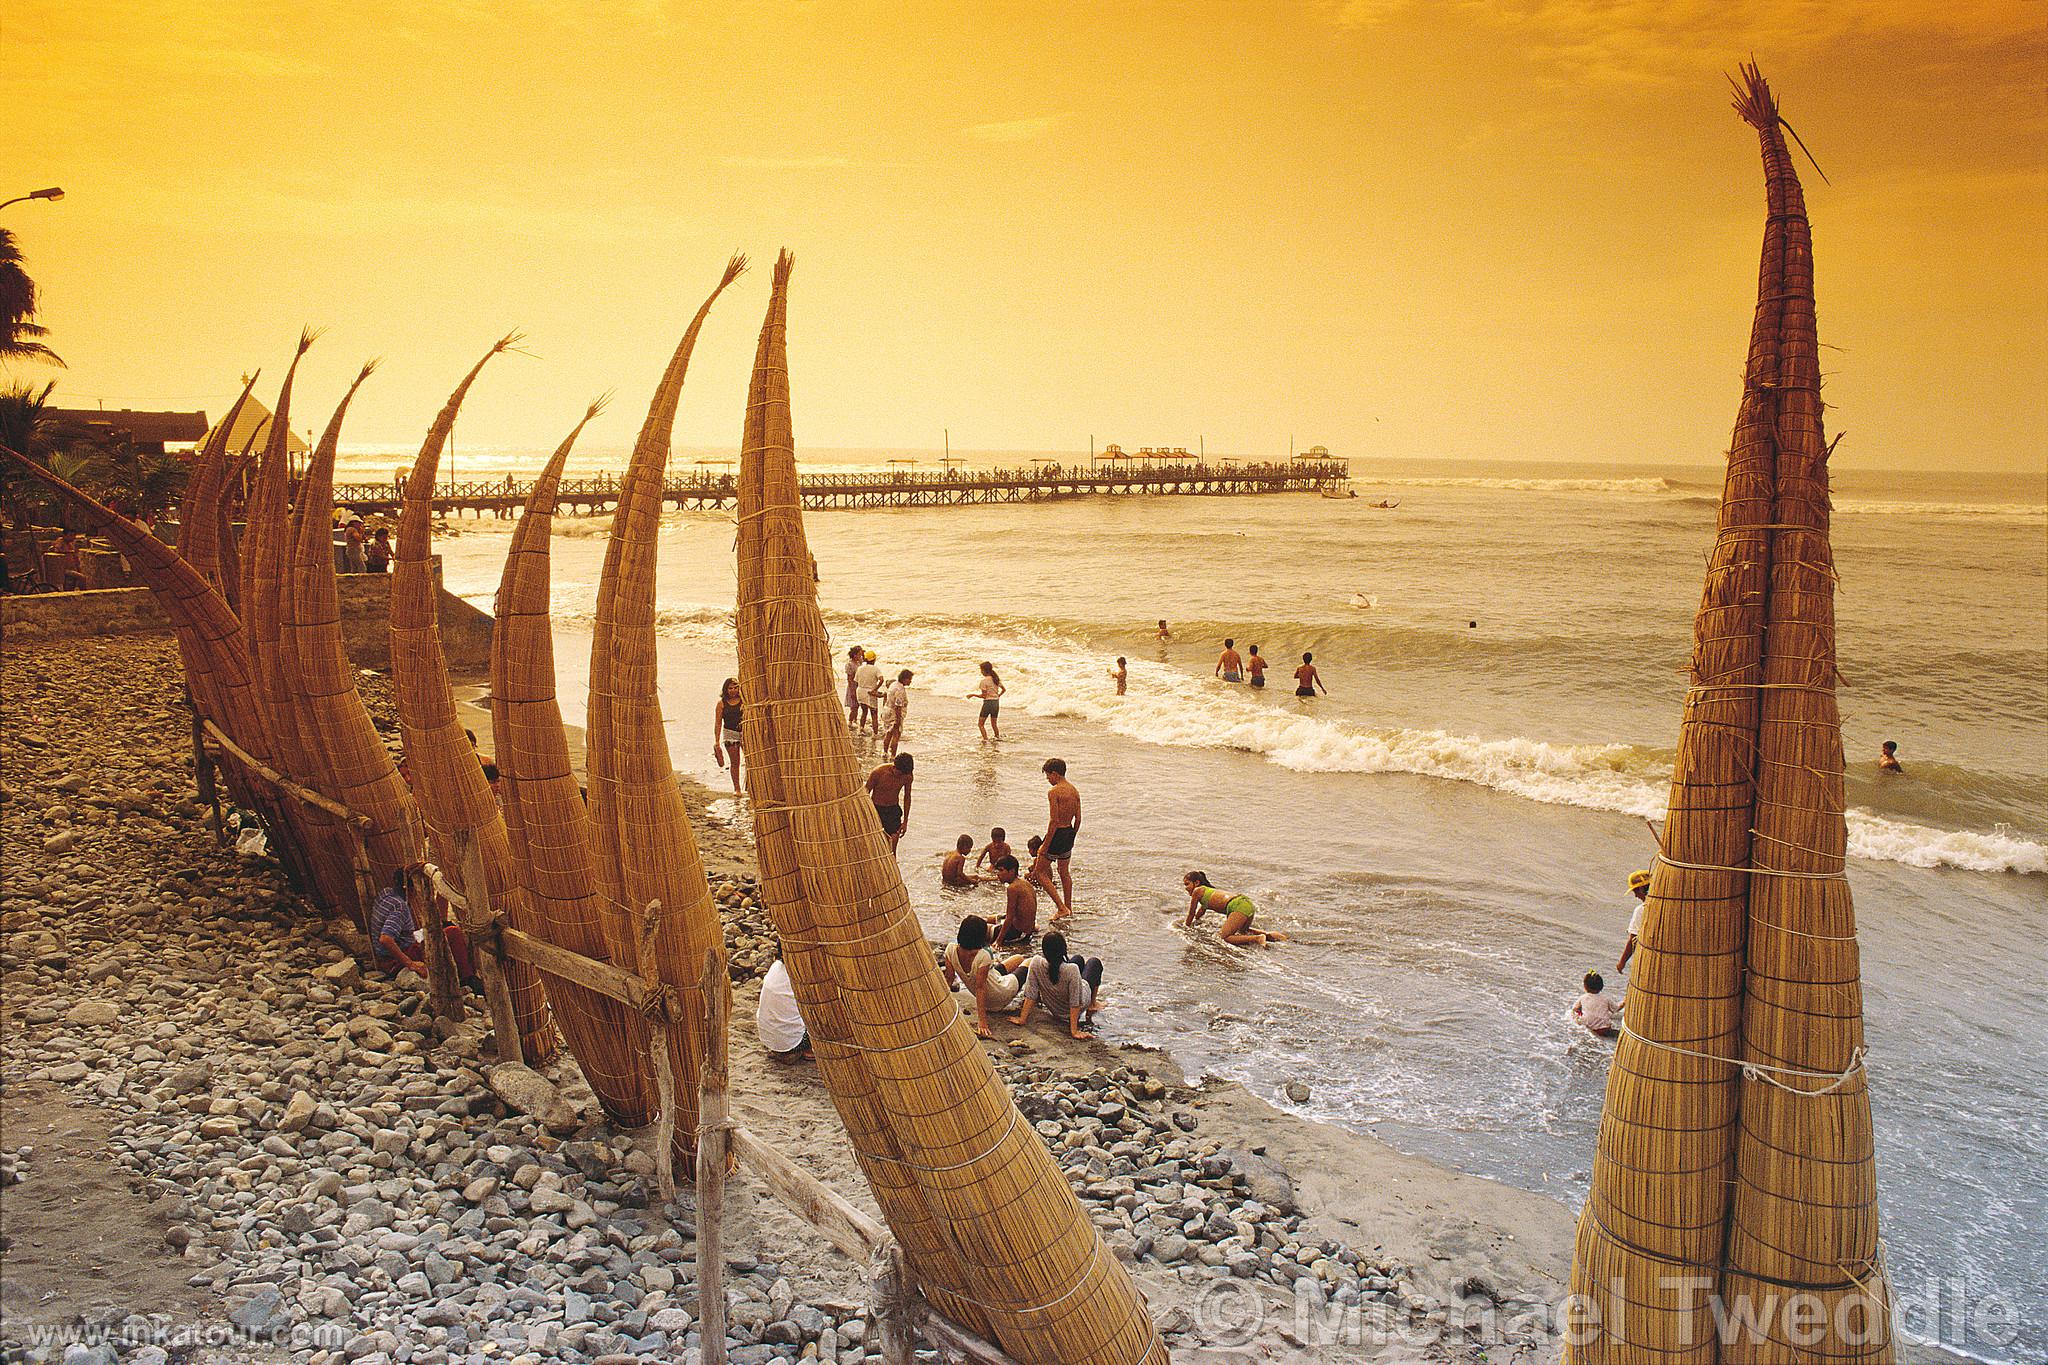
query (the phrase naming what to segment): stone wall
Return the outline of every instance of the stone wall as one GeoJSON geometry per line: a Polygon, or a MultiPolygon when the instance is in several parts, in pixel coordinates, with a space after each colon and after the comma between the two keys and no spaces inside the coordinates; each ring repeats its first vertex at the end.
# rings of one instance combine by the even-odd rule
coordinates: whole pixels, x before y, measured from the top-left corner
{"type": "MultiPolygon", "coordinates": [[[[171,623],[147,588],[118,588],[91,591],[9,595],[0,598],[0,639],[9,648],[31,647],[42,641],[132,633],[167,633],[171,623]]],[[[391,578],[389,574],[345,574],[339,576],[342,631],[350,658],[359,667],[387,670],[389,666],[388,613],[391,578]]],[[[474,669],[488,667],[493,624],[488,614],[440,588],[440,559],[433,562],[443,643],[451,669],[474,669]]]]}

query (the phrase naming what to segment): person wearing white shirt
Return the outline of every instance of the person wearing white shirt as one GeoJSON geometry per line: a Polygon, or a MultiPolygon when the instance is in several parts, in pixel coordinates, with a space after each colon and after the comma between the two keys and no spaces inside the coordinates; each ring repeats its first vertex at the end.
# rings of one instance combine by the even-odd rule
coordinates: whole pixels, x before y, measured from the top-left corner
{"type": "Polygon", "coordinates": [[[907,687],[914,675],[911,670],[903,669],[888,687],[882,702],[882,720],[885,755],[893,758],[899,746],[908,705],[907,687]]]}
{"type": "Polygon", "coordinates": [[[1645,916],[1647,896],[1651,881],[1651,873],[1647,870],[1639,870],[1631,874],[1627,885],[1636,902],[1631,908],[1626,942],[1616,965],[1616,972],[1625,971],[1637,948],[1645,916]]]}
{"type": "Polygon", "coordinates": [[[1584,992],[1572,1008],[1572,1018],[1592,1034],[1603,1037],[1613,1036],[1618,1012],[1614,999],[1604,994],[1604,980],[1598,972],[1588,972],[1583,980],[1584,992]]]}
{"type": "Polygon", "coordinates": [[[876,711],[878,694],[881,684],[881,673],[877,665],[875,652],[867,649],[864,653],[863,661],[854,674],[857,720],[856,729],[864,727],[871,731],[876,729],[877,716],[876,711]]]}
{"type": "Polygon", "coordinates": [[[810,1057],[807,1029],[798,1007],[786,966],[779,958],[763,977],[756,1015],[757,1034],[763,1046],[775,1061],[791,1063],[810,1057]]]}

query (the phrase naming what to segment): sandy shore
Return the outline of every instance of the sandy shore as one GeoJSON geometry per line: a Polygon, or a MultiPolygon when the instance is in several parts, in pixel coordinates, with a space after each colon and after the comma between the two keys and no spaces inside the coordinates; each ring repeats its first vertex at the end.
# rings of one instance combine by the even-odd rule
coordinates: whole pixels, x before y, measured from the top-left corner
{"type": "MultiPolygon", "coordinates": [[[[67,1360],[61,1340],[112,1343],[98,1360],[162,1361],[180,1338],[212,1342],[192,1358],[389,1362],[600,1360],[690,1355],[695,1342],[690,1192],[661,1208],[640,1136],[609,1131],[570,1064],[552,1072],[566,1108],[544,1123],[501,1100],[481,1046],[478,1010],[458,1027],[429,1017],[416,981],[364,977],[328,928],[288,890],[274,865],[217,847],[191,791],[175,652],[167,639],[127,636],[0,655],[8,754],[0,817],[5,843],[0,1069],[4,1092],[5,1344],[36,1360],[67,1360]]],[[[1568,1274],[1572,1217],[1561,1204],[1395,1152],[1372,1139],[1291,1116],[1233,1084],[1188,1085],[1164,1055],[1072,1039],[1052,1026],[1000,1027],[992,1056],[1168,1332],[1178,1361],[1550,1361],[1560,1354],[1548,1317],[1568,1274]]],[[[742,1175],[727,1243],[735,1360],[870,1358],[865,1271],[842,1258],[742,1175]]],[[[753,1038],[754,981],[774,954],[772,930],[753,896],[747,841],[708,816],[711,793],[685,784],[725,915],[738,985],[733,1072],[736,1116],[866,1208],[873,1207],[814,1069],[770,1064],[753,1038]]],[[[380,678],[364,678],[373,709],[387,717],[380,678]]]]}

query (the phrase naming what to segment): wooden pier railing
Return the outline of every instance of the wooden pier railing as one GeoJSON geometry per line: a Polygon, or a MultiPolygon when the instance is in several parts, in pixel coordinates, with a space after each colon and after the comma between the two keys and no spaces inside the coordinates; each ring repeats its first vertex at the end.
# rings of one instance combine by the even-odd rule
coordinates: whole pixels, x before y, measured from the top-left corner
{"type": "MultiPolygon", "coordinates": [[[[906,507],[1029,502],[1089,495],[1233,495],[1319,491],[1343,486],[1349,475],[1343,460],[1294,460],[1269,462],[1194,462],[1129,466],[1117,464],[1048,464],[1026,469],[814,473],[799,476],[806,508],[906,507]]],[[[437,489],[433,504],[439,513],[509,516],[525,504],[532,483],[508,477],[449,484],[437,489]]],[[[723,508],[736,503],[738,482],[733,474],[696,471],[669,476],[664,485],[663,502],[682,508],[723,508]]],[[[561,483],[558,507],[568,513],[587,514],[611,508],[620,493],[618,476],[608,473],[561,483]]],[[[334,489],[336,504],[360,513],[396,509],[403,491],[396,481],[387,484],[343,483],[334,489]]]]}

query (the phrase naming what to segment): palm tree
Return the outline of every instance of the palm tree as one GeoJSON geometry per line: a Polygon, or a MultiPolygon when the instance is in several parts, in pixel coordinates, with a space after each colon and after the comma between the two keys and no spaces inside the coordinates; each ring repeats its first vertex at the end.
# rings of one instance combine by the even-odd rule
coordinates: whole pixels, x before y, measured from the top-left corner
{"type": "Polygon", "coordinates": [[[37,287],[25,270],[24,262],[11,230],[0,228],[0,360],[27,359],[61,367],[65,364],[41,339],[48,331],[33,320],[37,312],[37,287]]]}

